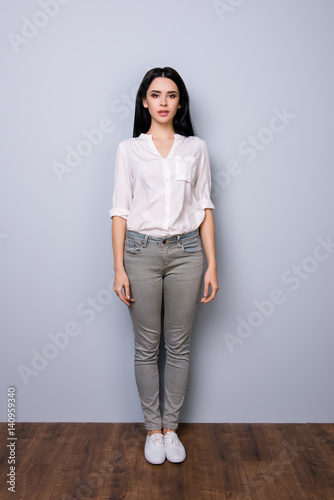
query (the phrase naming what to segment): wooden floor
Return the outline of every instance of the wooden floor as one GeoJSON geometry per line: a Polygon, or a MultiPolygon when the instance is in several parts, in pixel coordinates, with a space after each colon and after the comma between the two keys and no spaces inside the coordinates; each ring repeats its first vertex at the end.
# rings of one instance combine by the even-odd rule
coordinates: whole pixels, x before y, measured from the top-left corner
{"type": "Polygon", "coordinates": [[[334,500],[334,424],[179,424],[178,435],[186,448],[187,458],[182,464],[172,464],[167,461],[161,465],[151,465],[145,459],[143,453],[146,432],[142,423],[16,423],[16,493],[7,492],[6,480],[9,473],[7,439],[7,423],[0,425],[1,453],[0,499],[47,500],[93,499],[106,500],[183,500],[222,499],[249,500],[315,499],[334,500]]]}

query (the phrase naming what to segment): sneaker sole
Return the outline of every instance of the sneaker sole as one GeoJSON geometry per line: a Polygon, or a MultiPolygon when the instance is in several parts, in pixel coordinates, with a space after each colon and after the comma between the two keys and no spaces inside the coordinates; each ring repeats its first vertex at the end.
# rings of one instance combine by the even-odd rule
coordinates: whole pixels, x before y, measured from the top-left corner
{"type": "Polygon", "coordinates": [[[172,463],[181,463],[186,459],[186,455],[184,458],[185,459],[177,460],[171,460],[167,458],[169,457],[166,457],[167,460],[172,463]]]}
{"type": "Polygon", "coordinates": [[[162,461],[156,462],[154,462],[148,459],[146,455],[144,453],[145,458],[150,464],[157,465],[161,464],[165,462],[166,458],[162,461]]]}

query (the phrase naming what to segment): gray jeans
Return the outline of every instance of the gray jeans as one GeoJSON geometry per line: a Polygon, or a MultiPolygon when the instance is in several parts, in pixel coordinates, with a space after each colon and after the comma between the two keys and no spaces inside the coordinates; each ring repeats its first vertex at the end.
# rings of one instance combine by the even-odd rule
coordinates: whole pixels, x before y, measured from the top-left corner
{"type": "Polygon", "coordinates": [[[124,247],[124,267],[129,279],[131,297],[135,299],[135,303],[130,303],[129,310],[133,326],[135,341],[134,363],[135,367],[135,377],[145,421],[145,430],[167,428],[178,429],[179,415],[184,399],[188,377],[191,329],[201,291],[204,269],[204,257],[199,229],[167,238],[158,238],[127,229],[124,247]],[[164,377],[164,402],[163,417],[161,417],[159,406],[159,375],[158,360],[162,318],[162,307],[164,312],[164,334],[166,354],[164,377]]]}

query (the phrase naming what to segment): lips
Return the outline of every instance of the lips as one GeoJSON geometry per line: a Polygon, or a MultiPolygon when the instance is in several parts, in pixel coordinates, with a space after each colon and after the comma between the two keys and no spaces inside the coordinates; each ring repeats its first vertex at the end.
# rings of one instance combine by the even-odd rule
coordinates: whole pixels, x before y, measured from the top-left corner
{"type": "Polygon", "coordinates": [[[158,114],[162,116],[167,116],[169,112],[170,111],[159,111],[158,114]]]}

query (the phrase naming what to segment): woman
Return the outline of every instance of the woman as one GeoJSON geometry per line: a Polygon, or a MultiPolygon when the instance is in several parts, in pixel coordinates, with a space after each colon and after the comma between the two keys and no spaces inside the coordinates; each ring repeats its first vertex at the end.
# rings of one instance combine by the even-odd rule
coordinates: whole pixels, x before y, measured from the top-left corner
{"type": "Polygon", "coordinates": [[[180,412],[184,399],[188,376],[191,328],[200,294],[204,274],[203,304],[213,300],[219,288],[215,252],[213,209],[215,208],[210,198],[211,178],[209,159],[205,141],[194,136],[189,109],[189,97],[183,80],[173,68],[153,68],[146,73],[137,92],[133,137],[120,142],[117,151],[114,182],[113,207],[109,212],[112,219],[112,238],[115,276],[113,289],[123,303],[129,307],[135,338],[135,376],[147,432],[144,453],[147,462],[160,465],[167,458],[170,462],[179,463],[186,459],[186,452],[176,432],[180,412]],[[163,309],[166,358],[164,381],[164,409],[162,418],[159,409],[159,382],[158,359],[163,309]],[[208,265],[205,274],[202,242],[208,265]]]}

